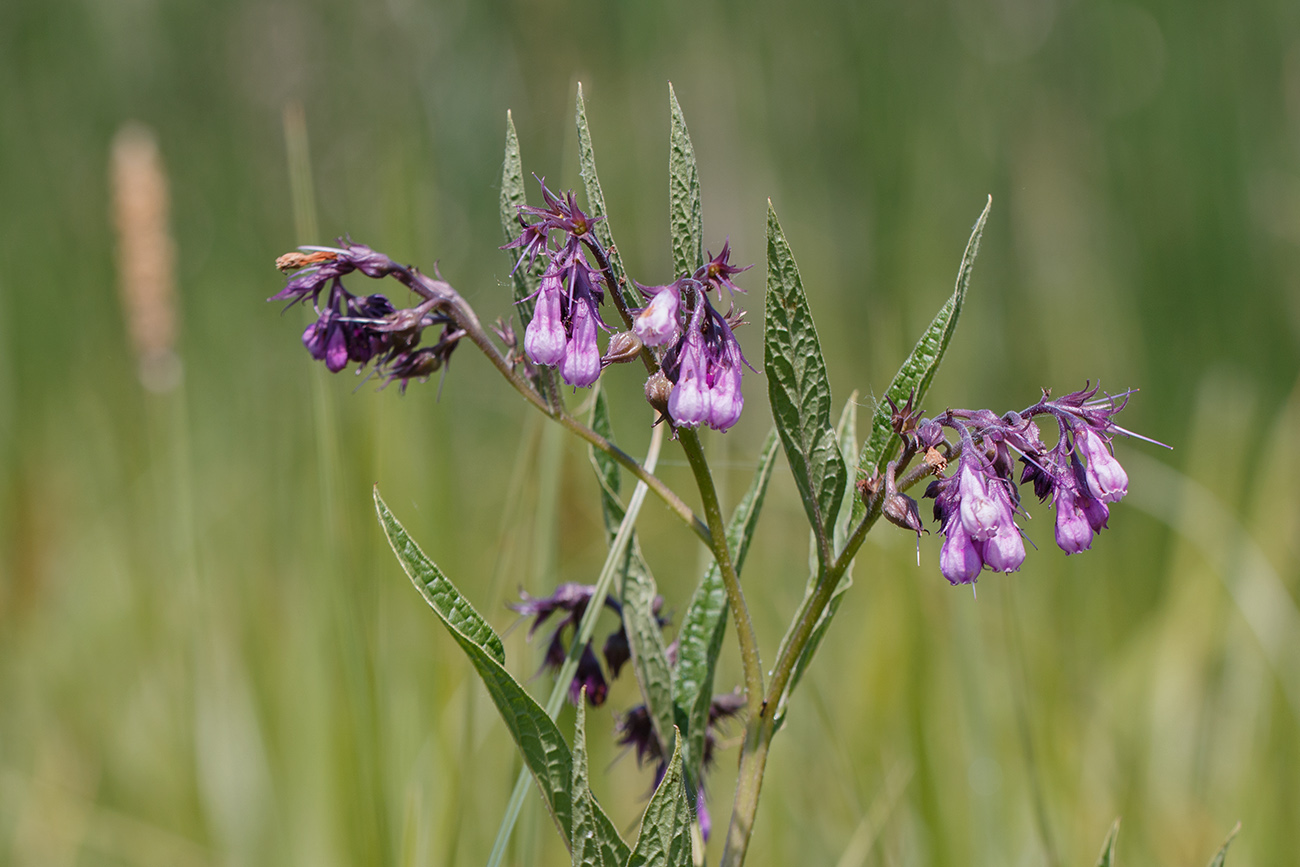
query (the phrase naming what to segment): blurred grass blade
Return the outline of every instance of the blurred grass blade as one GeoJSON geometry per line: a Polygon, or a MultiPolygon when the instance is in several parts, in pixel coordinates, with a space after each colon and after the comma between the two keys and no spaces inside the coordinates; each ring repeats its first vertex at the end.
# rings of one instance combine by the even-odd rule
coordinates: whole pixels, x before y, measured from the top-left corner
{"type": "Polygon", "coordinates": [[[692,274],[703,265],[703,244],[701,192],[694,150],[681,109],[670,82],[670,103],[671,121],[669,175],[670,209],[670,228],[675,278],[684,274],[692,274]]]}
{"type": "Polygon", "coordinates": [[[664,777],[651,799],[643,815],[637,843],[627,863],[628,867],[692,867],[691,827],[693,820],[683,781],[680,733],[675,738],[673,754],[664,777]]]}
{"type": "Polygon", "coordinates": [[[1227,850],[1235,837],[1241,829],[1241,822],[1239,821],[1230,832],[1219,851],[1215,855],[1209,863],[1209,867],[1224,867],[1227,850]]]}
{"type": "Polygon", "coordinates": [[[632,290],[615,244],[601,185],[596,169],[593,144],[586,115],[582,84],[577,86],[576,107],[576,121],[578,137],[580,172],[592,217],[605,218],[596,222],[592,230],[606,251],[617,283],[623,293],[629,307],[641,307],[644,303],[632,290]]]}
{"type": "MultiPolygon", "coordinates": [[[[557,677],[545,708],[546,715],[553,720],[564,703],[568,685],[575,674],[582,650],[591,640],[608,592],[632,537],[634,525],[648,491],[644,482],[637,482],[624,516],[614,537],[591,596],[557,677]]],[[[527,786],[527,772],[521,772],[501,822],[488,862],[488,867],[499,867],[505,856],[505,851],[525,798],[527,786]]],[[[662,445],[664,426],[655,427],[643,466],[649,472],[654,472],[662,445]]]]}
{"type": "MultiPolygon", "coordinates": [[[[504,651],[498,636],[409,536],[392,514],[376,488],[374,497],[379,519],[391,546],[404,570],[475,667],[523,756],[525,763],[538,784],[549,812],[567,843],[572,822],[571,799],[572,756],[570,750],[552,719],[504,668],[504,651]]],[[[599,806],[591,802],[592,823],[604,827],[617,839],[617,834],[599,806]]]]}
{"type": "MultiPolygon", "coordinates": [[[[589,456],[601,490],[601,503],[607,543],[613,538],[623,518],[623,508],[619,496],[621,488],[621,474],[619,464],[607,452],[589,446],[589,456]]],[[[602,383],[595,384],[590,425],[592,430],[612,442],[612,424],[602,383]]]]}
{"type": "MultiPolygon", "coordinates": [[[[943,305],[893,379],[884,394],[902,406],[914,390],[917,407],[923,401],[950,343],[962,309],[982,236],[991,208],[991,195],[974,226],[963,255],[953,295],[943,305]]],[[[893,431],[891,421],[892,411],[883,396],[877,403],[868,438],[863,444],[858,463],[857,479],[878,476],[898,443],[898,437],[893,431]]],[[[855,526],[865,512],[865,505],[858,499],[854,504],[852,522],[855,526]]]]}
{"type": "Polygon", "coordinates": [[[1115,863],[1115,848],[1117,836],[1121,820],[1117,818],[1112,825],[1101,850],[1096,867],[1114,867],[1115,863]]]}
{"type": "MultiPolygon", "coordinates": [[[[726,627],[728,603],[719,568],[715,561],[707,570],[692,597],[678,633],[678,657],[673,692],[677,725],[686,732],[684,762],[687,781],[699,781],[704,741],[717,661],[726,627]]],[[[728,524],[727,539],[737,573],[741,572],[761,511],[767,487],[773,473],[777,451],[778,435],[774,428],[765,440],[749,490],[736,508],[728,524]]]]}
{"type": "Polygon", "coordinates": [[[768,268],[765,316],[765,367],[772,410],[796,485],[802,498],[810,525],[818,539],[818,557],[823,564],[830,559],[830,539],[847,483],[846,470],[830,420],[831,395],[829,381],[815,328],[796,264],[769,199],[768,222],[768,268]]]}
{"type": "Polygon", "coordinates": [[[589,788],[585,727],[585,714],[586,696],[585,687],[576,709],[574,741],[572,751],[572,820],[570,836],[573,867],[623,867],[630,856],[629,848],[617,834],[609,834],[613,827],[599,821],[598,816],[603,816],[589,788]]]}
{"type": "MultiPolygon", "coordinates": [[[[847,400],[836,427],[836,434],[841,454],[846,463],[846,480],[856,478],[857,460],[857,414],[859,391],[855,389],[847,400]]],[[[845,491],[845,498],[834,526],[833,550],[838,553],[846,540],[851,523],[852,501],[858,498],[856,486],[848,484],[845,491]]]]}
{"type": "MultiPolygon", "coordinates": [[[[663,754],[667,751],[668,738],[674,723],[673,674],[662,632],[654,609],[658,591],[653,577],[633,534],[616,573],[622,605],[622,617],[629,644],[633,669],[663,754]]],[[[600,483],[607,542],[611,543],[626,515],[618,494],[621,485],[619,467],[607,453],[591,447],[591,458],[600,483]]],[[[598,386],[594,396],[591,423],[592,429],[613,443],[614,439],[605,392],[598,386]]]]}
{"type": "MultiPolygon", "coordinates": [[[[511,113],[507,111],[507,131],[501,183],[500,206],[500,218],[505,241],[510,242],[518,236],[521,228],[518,218],[519,208],[526,205],[525,183],[518,139],[511,113]]],[[[524,299],[529,298],[537,289],[538,279],[535,269],[525,262],[516,267],[519,250],[512,249],[505,252],[510,256],[512,271],[511,278],[514,296],[522,327],[526,328],[532,317],[533,303],[524,299]]]]}

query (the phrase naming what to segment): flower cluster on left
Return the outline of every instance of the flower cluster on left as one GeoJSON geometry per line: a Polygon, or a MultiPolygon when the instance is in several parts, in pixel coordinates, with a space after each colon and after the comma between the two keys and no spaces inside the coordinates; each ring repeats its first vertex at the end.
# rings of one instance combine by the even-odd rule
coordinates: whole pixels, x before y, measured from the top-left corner
{"type": "Polygon", "coordinates": [[[318,318],[304,330],[301,341],[315,359],[323,361],[331,372],[338,372],[355,362],[359,371],[368,365],[388,383],[398,381],[403,392],[411,379],[423,380],[444,365],[464,334],[440,308],[447,296],[438,291],[439,281],[430,280],[416,270],[399,264],[366,246],[340,240],[338,247],[307,246],[277,258],[277,269],[293,275],[281,291],[268,300],[288,300],[288,306],[309,300],[318,318]],[[385,294],[355,295],[345,288],[341,278],[355,271],[374,280],[392,276],[424,299],[413,308],[397,309],[385,294]],[[436,344],[421,345],[424,329],[434,326],[443,326],[436,344]]]}

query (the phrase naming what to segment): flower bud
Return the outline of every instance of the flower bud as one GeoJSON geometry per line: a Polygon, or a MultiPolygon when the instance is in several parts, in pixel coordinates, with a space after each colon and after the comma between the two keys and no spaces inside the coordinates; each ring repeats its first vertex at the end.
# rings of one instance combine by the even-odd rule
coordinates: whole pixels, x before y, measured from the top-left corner
{"type": "Polygon", "coordinates": [[[975,544],[967,533],[959,518],[953,518],[946,529],[946,538],[940,553],[940,571],[953,585],[973,583],[976,579],[984,563],[975,544]]]}
{"type": "Polygon", "coordinates": [[[624,363],[634,361],[639,355],[643,345],[642,341],[634,332],[620,332],[613,335],[610,340],[605,354],[601,359],[602,367],[616,363],[624,363]]]}
{"type": "Polygon", "coordinates": [[[1111,454],[1103,437],[1089,428],[1081,427],[1075,433],[1075,447],[1086,459],[1085,477],[1088,490],[1094,498],[1103,502],[1116,502],[1123,498],[1127,492],[1128,477],[1120,464],[1111,454]]]}
{"type": "Polygon", "coordinates": [[[662,371],[657,371],[648,378],[645,385],[645,395],[648,403],[663,417],[668,417],[668,405],[670,396],[673,390],[673,385],[662,371]]]}

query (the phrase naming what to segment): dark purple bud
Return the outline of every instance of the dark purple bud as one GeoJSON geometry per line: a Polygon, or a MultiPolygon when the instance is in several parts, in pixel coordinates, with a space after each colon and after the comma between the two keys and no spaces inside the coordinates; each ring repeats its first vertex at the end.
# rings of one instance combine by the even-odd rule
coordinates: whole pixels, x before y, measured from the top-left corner
{"type": "Polygon", "coordinates": [[[307,327],[302,336],[304,345],[315,359],[324,360],[328,369],[332,372],[338,372],[348,365],[349,357],[347,341],[343,326],[336,311],[330,306],[322,311],[318,320],[307,327]]]}
{"type": "Polygon", "coordinates": [[[603,647],[603,653],[611,678],[617,678],[624,664],[629,660],[631,655],[629,641],[625,628],[621,628],[608,636],[603,647]]]}
{"type": "Polygon", "coordinates": [[[607,697],[608,687],[598,660],[589,643],[580,657],[575,675],[569,686],[569,698],[571,703],[575,705],[580,701],[583,689],[585,688],[588,702],[593,706],[601,706],[607,697]]]}

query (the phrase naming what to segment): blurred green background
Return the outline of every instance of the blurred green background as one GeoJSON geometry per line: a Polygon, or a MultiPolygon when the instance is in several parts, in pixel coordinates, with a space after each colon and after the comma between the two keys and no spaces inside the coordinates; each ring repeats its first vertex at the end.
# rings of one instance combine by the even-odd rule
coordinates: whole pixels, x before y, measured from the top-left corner
{"type": "MultiPolygon", "coordinates": [[[[305,314],[264,303],[283,283],[271,263],[294,244],[349,234],[402,260],[440,268],[487,320],[510,311],[496,205],[506,110],[513,109],[527,170],[575,186],[574,92],[582,80],[615,237],[634,277],[667,281],[667,81],[673,81],[699,153],[707,247],[731,238],[754,325],[741,335],[752,361],[760,360],[765,200],[771,197],[799,261],[839,402],[860,389],[863,417],[951,286],[970,226],[991,193],[994,205],[965,316],[928,406],[1028,406],[1040,387],[1141,387],[1121,422],[1175,447],[1120,442],[1132,489],[1091,553],[1067,559],[1052,545],[1051,512],[1039,507],[1028,532],[1040,547],[1016,576],[985,575],[977,600],[939,577],[936,544],[881,527],[859,556],[854,586],[774,749],[750,864],[1090,865],[1112,819],[1121,815],[1120,864],[1203,865],[1238,818],[1245,823],[1228,863],[1281,863],[1293,852],[1300,811],[1300,390],[1300,4],[1054,0],[870,2],[216,2],[7,0],[0,33],[0,845],[0,863],[22,865],[482,864],[518,767],[507,735],[470,668],[387,553],[370,504],[371,484],[499,630],[515,622],[504,602],[563,580],[593,581],[602,557],[596,488],[583,450],[548,428],[466,348],[446,376],[401,395],[319,370],[298,343],[305,314]],[[142,387],[119,296],[108,159],[114,134],[130,119],[153,129],[170,184],[183,384],[159,393],[142,387]],[[285,141],[286,106],[302,106],[320,237],[297,237],[285,141]]],[[[789,475],[780,470],[745,578],[767,660],[806,578],[806,529],[789,475]]],[[[651,776],[610,744],[613,713],[637,701],[626,679],[588,722],[597,793],[630,836],[651,776]]],[[[705,552],[651,500],[642,518],[643,543],[672,611],[682,612],[705,552]]],[[[763,382],[747,375],[747,416],[727,436],[708,436],[728,503],[740,496],[766,426],[763,382]]],[[[623,443],[636,454],[649,441],[637,372],[622,367],[607,378],[623,443]]],[[[509,863],[568,863],[541,805],[529,799],[509,863]]],[[[506,640],[512,670],[530,678],[542,650],[517,629],[506,640]]],[[[715,821],[726,822],[735,750],[710,778],[715,821]]],[[[689,491],[685,462],[669,443],[661,475],[689,491]]],[[[738,662],[728,650],[718,687],[736,682],[738,662]]]]}

